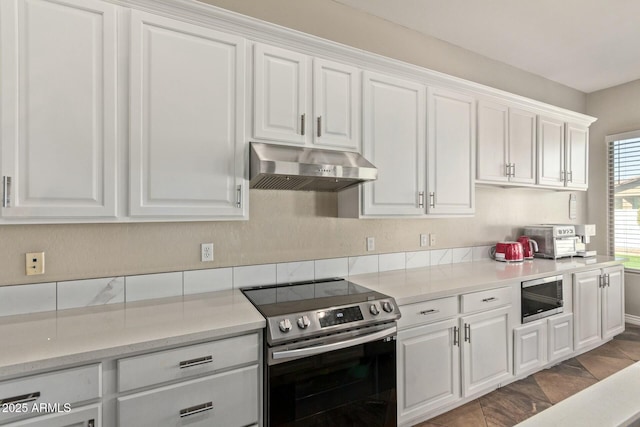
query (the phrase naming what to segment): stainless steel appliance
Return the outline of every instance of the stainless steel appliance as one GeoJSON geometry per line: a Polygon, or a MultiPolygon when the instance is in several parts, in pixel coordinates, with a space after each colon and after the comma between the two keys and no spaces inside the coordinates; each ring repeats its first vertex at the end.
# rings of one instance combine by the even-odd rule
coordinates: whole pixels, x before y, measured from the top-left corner
{"type": "Polygon", "coordinates": [[[322,191],[339,191],[369,181],[377,179],[377,169],[360,154],[353,152],[305,148],[252,142],[250,150],[250,188],[263,189],[322,191]]]}
{"type": "Polygon", "coordinates": [[[524,234],[537,243],[538,251],[533,254],[536,257],[555,259],[565,257],[576,256],[576,238],[575,227],[572,225],[537,225],[535,226],[528,226],[524,228],[524,234]]]}
{"type": "Polygon", "coordinates": [[[322,280],[246,288],[241,290],[267,320],[265,339],[265,387],[264,418],[266,426],[345,426],[380,427],[397,426],[396,374],[396,321],[401,315],[393,298],[342,279],[322,280]]]}
{"type": "Polygon", "coordinates": [[[592,257],[597,255],[597,252],[594,250],[587,250],[586,245],[590,243],[590,238],[596,235],[596,224],[578,224],[580,225],[575,225],[576,235],[577,238],[576,245],[577,256],[584,257],[592,257]]]}
{"type": "Polygon", "coordinates": [[[522,323],[527,323],[542,318],[563,312],[563,280],[562,275],[558,275],[549,277],[521,282],[521,317],[522,323]]]}

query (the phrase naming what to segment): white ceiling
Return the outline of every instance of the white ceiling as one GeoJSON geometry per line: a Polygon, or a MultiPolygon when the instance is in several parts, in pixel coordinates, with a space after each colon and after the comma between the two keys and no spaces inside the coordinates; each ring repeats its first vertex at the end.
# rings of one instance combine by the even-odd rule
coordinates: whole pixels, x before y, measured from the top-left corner
{"type": "Polygon", "coordinates": [[[635,80],[640,78],[640,0],[634,0],[334,0],[341,3],[440,39],[490,58],[503,62],[587,93],[635,80]]]}

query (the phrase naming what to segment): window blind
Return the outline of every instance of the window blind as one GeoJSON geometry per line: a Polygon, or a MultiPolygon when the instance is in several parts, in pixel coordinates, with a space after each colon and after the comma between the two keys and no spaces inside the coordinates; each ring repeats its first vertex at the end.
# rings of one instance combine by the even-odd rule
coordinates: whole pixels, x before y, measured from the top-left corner
{"type": "Polygon", "coordinates": [[[629,261],[625,263],[625,268],[640,270],[640,136],[640,132],[624,134],[624,138],[608,138],[608,198],[609,218],[608,223],[609,245],[609,251],[611,255],[626,257],[629,261]]]}

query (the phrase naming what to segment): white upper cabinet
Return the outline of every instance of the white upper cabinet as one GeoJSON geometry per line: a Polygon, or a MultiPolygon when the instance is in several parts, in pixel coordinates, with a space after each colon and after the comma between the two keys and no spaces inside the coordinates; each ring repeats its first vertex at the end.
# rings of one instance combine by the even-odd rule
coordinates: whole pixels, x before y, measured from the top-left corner
{"type": "Polygon", "coordinates": [[[547,186],[564,187],[565,183],[565,141],[564,122],[560,120],[548,117],[540,116],[538,120],[538,184],[547,186]]]}
{"type": "Polygon", "coordinates": [[[307,97],[308,93],[308,65],[310,60],[308,56],[288,50],[262,44],[255,44],[254,56],[254,137],[268,140],[281,141],[299,144],[305,144],[307,131],[308,113],[307,97]]]}
{"type": "Polygon", "coordinates": [[[537,137],[536,118],[536,114],[531,112],[515,108],[509,108],[509,157],[511,165],[510,178],[510,182],[526,184],[535,184],[536,180],[536,160],[537,156],[536,149],[537,137]]]}
{"type": "Polygon", "coordinates": [[[361,114],[360,91],[361,84],[360,77],[360,70],[354,67],[319,59],[313,59],[313,100],[314,122],[313,143],[329,148],[360,151],[360,118],[361,114]]]}
{"type": "Polygon", "coordinates": [[[429,88],[427,109],[428,117],[428,193],[427,214],[473,214],[475,205],[475,101],[472,97],[448,90],[436,88],[429,88]]]}
{"type": "Polygon", "coordinates": [[[566,125],[566,169],[567,173],[566,182],[567,187],[578,189],[588,189],[588,153],[589,135],[587,127],[568,123],[566,125]]]}
{"type": "Polygon", "coordinates": [[[130,98],[130,216],[243,217],[245,210],[246,193],[243,189],[245,161],[244,147],[245,43],[244,39],[182,22],[134,10],[131,15],[131,67],[130,98]]]}
{"type": "Polygon", "coordinates": [[[588,126],[569,123],[554,118],[539,116],[538,123],[539,138],[538,143],[538,184],[547,186],[564,187],[571,189],[586,190],[588,186],[588,126]]]}
{"type": "Polygon", "coordinates": [[[1,173],[6,189],[2,211],[2,217],[37,218],[116,217],[116,41],[117,6],[93,0],[36,1],[32,0],[2,0],[0,7],[0,79],[1,173]]]}
{"type": "Polygon", "coordinates": [[[254,137],[258,139],[304,145],[317,145],[321,147],[356,151],[360,151],[360,70],[354,67],[263,44],[256,44],[254,51],[254,137]]]}
{"type": "Polygon", "coordinates": [[[477,135],[477,179],[482,181],[501,182],[508,182],[510,178],[509,141],[509,108],[505,105],[484,101],[478,101],[478,107],[477,118],[478,122],[477,135]]]}
{"type": "Polygon", "coordinates": [[[363,197],[362,214],[367,215],[423,215],[425,211],[424,205],[425,195],[425,110],[426,100],[425,87],[420,84],[366,71],[363,75],[363,155],[378,168],[378,180],[362,185],[363,197]]]}

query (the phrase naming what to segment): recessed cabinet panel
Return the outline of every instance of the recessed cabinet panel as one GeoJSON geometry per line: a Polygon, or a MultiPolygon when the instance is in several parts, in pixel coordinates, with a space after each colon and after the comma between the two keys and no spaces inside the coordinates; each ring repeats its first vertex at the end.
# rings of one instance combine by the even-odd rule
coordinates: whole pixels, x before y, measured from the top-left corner
{"type": "Polygon", "coordinates": [[[573,313],[566,313],[568,314],[553,316],[548,319],[548,361],[551,362],[558,360],[565,356],[570,355],[573,351],[573,313]]]}
{"type": "Polygon", "coordinates": [[[360,95],[360,70],[354,67],[319,59],[314,59],[313,88],[314,110],[313,125],[314,133],[313,138],[315,144],[329,148],[360,151],[360,124],[361,104],[359,99],[360,95]]]}
{"type": "Polygon", "coordinates": [[[514,329],[514,370],[516,375],[532,372],[543,366],[546,360],[546,336],[547,322],[543,321],[538,322],[522,326],[514,329]]]}
{"type": "Polygon", "coordinates": [[[475,190],[475,101],[472,97],[445,90],[429,88],[428,101],[428,191],[427,214],[470,214],[474,212],[475,190]]]}
{"type": "Polygon", "coordinates": [[[566,153],[567,157],[566,162],[566,169],[568,174],[567,179],[567,187],[579,189],[588,189],[588,128],[567,123],[566,128],[566,153]]]}
{"type": "Polygon", "coordinates": [[[538,184],[547,186],[564,187],[565,183],[565,145],[564,122],[554,119],[541,116],[538,119],[538,184]]]}
{"type": "Polygon", "coordinates": [[[132,57],[139,58],[131,63],[131,175],[131,215],[242,216],[238,190],[242,186],[244,162],[241,110],[244,94],[244,40],[207,29],[133,10],[131,20],[132,57]]]}
{"type": "Polygon", "coordinates": [[[305,143],[307,129],[313,129],[306,123],[314,118],[307,116],[307,65],[309,58],[305,55],[271,46],[256,43],[254,53],[254,136],[257,138],[301,144],[305,143]]]}
{"type": "Polygon", "coordinates": [[[608,339],[624,331],[625,327],[624,302],[624,270],[619,267],[605,268],[601,271],[606,275],[606,285],[603,289],[602,312],[602,339],[608,339]]]}
{"type": "Polygon", "coordinates": [[[574,313],[574,349],[578,350],[601,341],[600,333],[601,327],[601,305],[600,270],[578,273],[574,274],[574,282],[573,293],[574,305],[573,309],[574,313]]]}
{"type": "Polygon", "coordinates": [[[509,108],[509,158],[512,165],[512,173],[511,182],[530,184],[535,184],[536,180],[536,143],[537,139],[536,118],[536,114],[527,111],[514,108],[509,108]]]}
{"type": "Polygon", "coordinates": [[[363,155],[378,168],[378,180],[363,185],[364,196],[363,215],[420,215],[425,213],[425,182],[425,89],[422,85],[377,74],[364,72],[363,133],[363,155]]]}
{"type": "Polygon", "coordinates": [[[2,216],[31,218],[64,217],[114,217],[116,213],[116,31],[117,7],[104,2],[89,0],[70,0],[66,1],[2,0],[1,10],[3,35],[0,50],[0,72],[2,152],[1,175],[11,177],[11,196],[10,207],[2,209],[2,216]]]}
{"type": "Polygon", "coordinates": [[[477,158],[477,176],[478,180],[487,180],[497,182],[508,182],[509,180],[507,167],[509,162],[508,129],[508,107],[500,104],[484,101],[478,102],[478,124],[477,139],[478,143],[477,158]]]}

